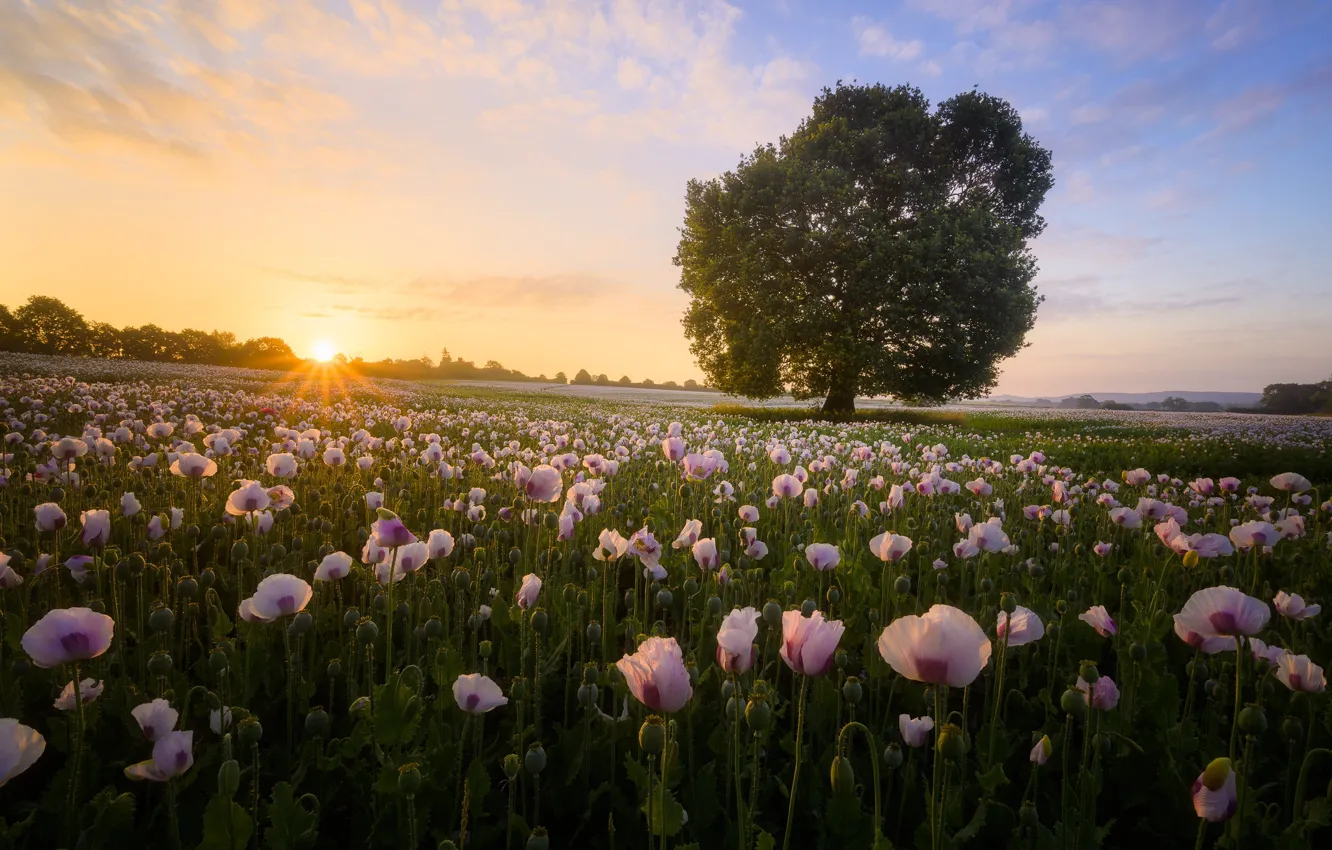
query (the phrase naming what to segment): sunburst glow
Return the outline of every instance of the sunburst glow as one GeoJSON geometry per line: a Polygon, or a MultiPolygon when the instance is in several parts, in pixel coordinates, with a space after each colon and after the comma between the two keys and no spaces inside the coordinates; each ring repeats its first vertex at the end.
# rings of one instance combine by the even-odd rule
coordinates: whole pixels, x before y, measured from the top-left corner
{"type": "Polygon", "coordinates": [[[314,359],[320,362],[327,362],[331,361],[338,351],[332,342],[325,340],[318,340],[313,347],[313,353],[314,359]]]}

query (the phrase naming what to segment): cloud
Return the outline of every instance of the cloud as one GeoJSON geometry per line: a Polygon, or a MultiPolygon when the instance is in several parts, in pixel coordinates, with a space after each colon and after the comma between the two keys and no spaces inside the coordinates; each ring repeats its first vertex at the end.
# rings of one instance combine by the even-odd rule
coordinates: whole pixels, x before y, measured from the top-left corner
{"type": "Polygon", "coordinates": [[[906,41],[895,39],[885,24],[875,22],[868,18],[859,16],[852,19],[852,27],[858,40],[860,55],[883,57],[898,61],[910,61],[920,56],[924,49],[924,44],[919,38],[906,41]]]}

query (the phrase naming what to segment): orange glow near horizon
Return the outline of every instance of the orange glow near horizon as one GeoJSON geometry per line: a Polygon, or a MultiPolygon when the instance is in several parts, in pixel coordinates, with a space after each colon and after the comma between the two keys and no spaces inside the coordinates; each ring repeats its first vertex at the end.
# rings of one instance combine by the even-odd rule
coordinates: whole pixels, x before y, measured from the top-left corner
{"type": "Polygon", "coordinates": [[[323,363],[329,362],[333,359],[337,352],[336,346],[332,343],[326,340],[317,340],[313,346],[313,356],[316,361],[323,363]]]}

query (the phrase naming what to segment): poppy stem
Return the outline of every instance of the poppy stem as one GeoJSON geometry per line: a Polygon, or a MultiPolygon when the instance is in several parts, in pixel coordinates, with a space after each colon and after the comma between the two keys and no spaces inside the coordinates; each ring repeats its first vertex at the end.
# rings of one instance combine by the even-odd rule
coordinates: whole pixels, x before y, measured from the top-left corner
{"type": "Polygon", "coordinates": [[[795,742],[795,758],[793,776],[789,792],[788,812],[783,842],[783,850],[789,850],[797,793],[801,761],[802,741],[808,683],[808,676],[801,674],[801,686],[799,694],[797,732],[795,742]]]}
{"type": "Polygon", "coordinates": [[[1239,715],[1241,711],[1243,652],[1242,638],[1236,635],[1236,661],[1235,684],[1234,706],[1229,748],[1229,758],[1234,761],[1236,754],[1239,715]]]}

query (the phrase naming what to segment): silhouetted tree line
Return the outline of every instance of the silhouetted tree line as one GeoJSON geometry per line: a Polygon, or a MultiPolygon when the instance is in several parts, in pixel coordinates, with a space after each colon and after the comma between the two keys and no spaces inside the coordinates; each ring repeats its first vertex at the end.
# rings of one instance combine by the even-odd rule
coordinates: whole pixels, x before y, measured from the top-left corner
{"type": "MultiPolygon", "coordinates": [[[[13,310],[0,303],[0,351],[99,358],[289,370],[304,362],[282,338],[262,337],[241,342],[230,332],[195,330],[170,331],[153,324],[124,328],[85,319],[81,313],[54,297],[35,295],[13,310]]],[[[490,360],[479,366],[470,360],[455,358],[444,348],[437,364],[426,355],[416,359],[390,359],[368,361],[339,354],[333,359],[344,369],[364,376],[412,380],[455,379],[550,382],[544,374],[533,377],[490,360]]],[[[691,379],[681,386],[672,381],[657,385],[649,379],[635,384],[626,375],[613,384],[604,374],[594,377],[580,369],[572,383],[675,389],[704,389],[691,379]]],[[[552,380],[557,383],[567,383],[566,375],[559,371],[552,380]]]]}
{"type": "Polygon", "coordinates": [[[1263,412],[1271,413],[1299,415],[1317,413],[1332,414],[1332,377],[1321,382],[1310,384],[1288,383],[1271,384],[1265,387],[1260,404],[1263,412]]]}
{"type": "Polygon", "coordinates": [[[283,340],[273,337],[262,337],[241,342],[230,332],[193,330],[170,331],[153,324],[119,328],[104,322],[88,321],[76,310],[53,297],[34,295],[24,304],[12,310],[0,304],[0,351],[117,359],[234,366],[270,369],[289,369],[301,361],[283,340]]]}

